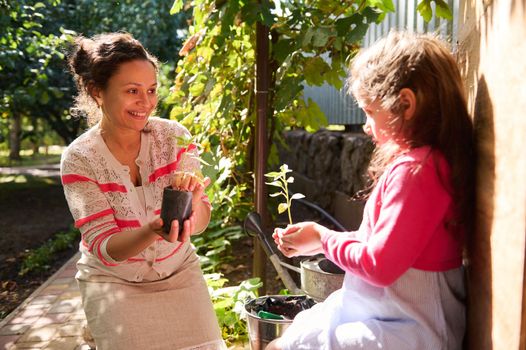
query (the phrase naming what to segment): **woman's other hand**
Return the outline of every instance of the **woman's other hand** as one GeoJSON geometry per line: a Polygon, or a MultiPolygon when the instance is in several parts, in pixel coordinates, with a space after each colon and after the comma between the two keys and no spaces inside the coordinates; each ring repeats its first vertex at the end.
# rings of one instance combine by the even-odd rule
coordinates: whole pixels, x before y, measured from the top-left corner
{"type": "Polygon", "coordinates": [[[285,229],[277,228],[275,229],[273,235],[274,240],[278,247],[278,248],[285,256],[290,257],[302,255],[313,255],[323,253],[321,238],[322,233],[326,228],[314,222],[304,222],[292,225],[288,225],[285,229]]]}
{"type": "MultiPolygon", "coordinates": [[[[160,217],[149,223],[150,230],[160,236],[167,241],[174,243],[178,241],[179,235],[179,224],[178,220],[173,220],[170,229],[170,233],[165,233],[162,229],[163,221],[160,217]]],[[[183,230],[181,233],[181,237],[180,242],[185,242],[190,239],[191,234],[195,231],[195,215],[193,211],[189,218],[183,222],[183,230]]]]}

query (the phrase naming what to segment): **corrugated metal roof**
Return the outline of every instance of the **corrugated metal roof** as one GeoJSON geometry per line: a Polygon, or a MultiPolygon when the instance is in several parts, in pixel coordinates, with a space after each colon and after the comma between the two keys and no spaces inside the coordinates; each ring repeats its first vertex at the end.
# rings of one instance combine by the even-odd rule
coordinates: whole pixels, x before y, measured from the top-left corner
{"type": "MultiPolygon", "coordinates": [[[[395,4],[396,12],[387,14],[382,23],[372,25],[366,34],[363,41],[363,47],[368,47],[377,40],[387,34],[391,28],[405,29],[418,32],[437,32],[445,40],[451,43],[452,49],[456,50],[458,31],[459,0],[448,0],[449,7],[453,10],[453,19],[449,21],[437,18],[433,15],[429,23],[426,23],[416,10],[417,0],[395,0],[395,4]]],[[[363,124],[365,121],[365,116],[352,97],[347,94],[347,87],[339,90],[325,83],[322,87],[304,85],[304,98],[307,102],[309,98],[316,102],[327,117],[330,125],[350,125],[363,124]]],[[[435,13],[435,3],[432,2],[433,13],[435,13]]]]}

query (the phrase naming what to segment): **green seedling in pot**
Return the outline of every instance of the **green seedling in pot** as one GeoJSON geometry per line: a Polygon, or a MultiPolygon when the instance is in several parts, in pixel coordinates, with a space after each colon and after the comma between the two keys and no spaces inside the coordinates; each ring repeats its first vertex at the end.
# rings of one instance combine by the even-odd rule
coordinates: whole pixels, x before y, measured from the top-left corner
{"type": "Polygon", "coordinates": [[[289,173],[293,171],[289,168],[287,164],[283,164],[278,172],[270,172],[264,175],[271,179],[271,182],[266,182],[266,184],[271,186],[278,187],[280,191],[270,194],[270,197],[274,197],[283,196],[286,201],[281,203],[278,206],[278,213],[280,214],[287,211],[289,222],[291,224],[293,223],[290,210],[291,206],[292,200],[297,199],[306,198],[302,193],[296,193],[289,197],[288,184],[294,183],[294,176],[287,177],[288,172],[289,173]]]}

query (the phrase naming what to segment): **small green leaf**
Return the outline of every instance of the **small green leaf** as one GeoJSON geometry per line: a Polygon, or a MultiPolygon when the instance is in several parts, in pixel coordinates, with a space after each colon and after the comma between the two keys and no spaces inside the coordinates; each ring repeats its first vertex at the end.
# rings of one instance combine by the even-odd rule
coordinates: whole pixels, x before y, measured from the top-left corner
{"type": "Polygon", "coordinates": [[[180,12],[184,5],[184,1],[182,0],[175,0],[170,10],[170,15],[172,15],[176,14],[180,12]]]}
{"type": "Polygon", "coordinates": [[[289,199],[293,200],[291,199],[301,199],[306,197],[302,194],[300,193],[296,193],[289,199]]]}
{"type": "Polygon", "coordinates": [[[356,17],[354,16],[360,16],[359,14],[355,14],[349,17],[339,18],[341,19],[336,20],[335,25],[339,36],[345,36],[345,34],[349,31],[352,24],[357,22],[356,21],[356,17]]]}
{"type": "Polygon", "coordinates": [[[243,281],[240,286],[247,289],[251,290],[255,289],[260,288],[263,284],[260,279],[261,278],[256,277],[254,278],[253,278],[243,281]]]}
{"type": "Polygon", "coordinates": [[[50,98],[48,93],[46,92],[48,91],[45,91],[41,94],[40,99],[40,103],[45,105],[46,104],[49,102],[50,98]]]}
{"type": "Polygon", "coordinates": [[[274,182],[265,182],[265,184],[276,187],[278,187],[282,188],[282,186],[281,182],[277,181],[272,181],[274,182]]]}
{"type": "Polygon", "coordinates": [[[283,192],[278,192],[268,195],[271,197],[277,197],[281,195],[285,195],[284,194],[283,192]]]}
{"type": "Polygon", "coordinates": [[[288,209],[288,204],[286,203],[280,203],[278,206],[278,213],[280,214],[284,212],[288,209]]]}
{"type": "Polygon", "coordinates": [[[305,79],[308,84],[312,86],[321,86],[324,82],[324,73],[330,69],[329,65],[319,56],[307,58],[304,69],[304,73],[305,79]]]}
{"type": "Polygon", "coordinates": [[[364,8],[362,12],[362,13],[365,17],[367,22],[369,23],[378,22],[379,16],[381,15],[381,11],[378,10],[378,9],[371,7],[367,6],[369,7],[364,8]]]}
{"type": "Polygon", "coordinates": [[[291,171],[288,166],[287,164],[282,164],[284,165],[280,166],[280,169],[281,171],[286,173],[291,172],[291,171]]]}
{"type": "Polygon", "coordinates": [[[430,0],[422,0],[418,5],[416,9],[418,9],[417,10],[426,22],[428,22],[431,20],[432,16],[432,9],[430,5],[430,0]]]}
{"type": "Polygon", "coordinates": [[[327,28],[318,28],[314,33],[313,39],[312,42],[313,46],[317,47],[321,47],[325,46],[328,40],[330,33],[329,29],[327,28]]]}
{"type": "Polygon", "coordinates": [[[271,178],[276,178],[280,176],[280,173],[276,172],[269,172],[264,175],[271,178]]]}
{"type": "Polygon", "coordinates": [[[295,51],[296,47],[295,48],[296,44],[295,40],[289,39],[278,39],[277,43],[273,44],[272,50],[272,54],[276,60],[280,63],[284,61],[291,53],[295,51]]]}
{"type": "Polygon", "coordinates": [[[194,84],[189,87],[189,91],[192,96],[196,96],[200,95],[203,91],[205,86],[206,85],[201,83],[197,83],[195,84],[194,84]]]}
{"type": "Polygon", "coordinates": [[[311,27],[309,27],[303,36],[302,45],[303,48],[308,47],[311,43],[313,37],[315,33],[315,30],[311,27]]]}
{"type": "Polygon", "coordinates": [[[436,16],[442,18],[449,20],[453,20],[453,15],[447,3],[443,0],[435,0],[436,6],[436,16]]]}
{"type": "Polygon", "coordinates": [[[388,11],[390,12],[394,12],[395,11],[395,7],[393,1],[391,0],[382,0],[384,8],[388,11]]]}
{"type": "Polygon", "coordinates": [[[384,12],[394,12],[395,10],[394,4],[393,4],[392,0],[367,0],[368,5],[375,7],[384,12]]]}

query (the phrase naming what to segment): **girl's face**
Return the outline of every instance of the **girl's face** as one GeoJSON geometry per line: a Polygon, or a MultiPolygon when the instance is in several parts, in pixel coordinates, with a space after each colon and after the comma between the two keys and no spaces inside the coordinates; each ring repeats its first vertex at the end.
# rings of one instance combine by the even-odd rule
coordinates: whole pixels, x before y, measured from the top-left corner
{"type": "Polygon", "coordinates": [[[157,101],[157,81],[156,72],[153,65],[148,60],[134,60],[121,64],[117,72],[109,79],[107,87],[103,90],[95,97],[103,111],[103,118],[114,127],[120,129],[128,129],[140,131],[144,128],[150,115],[156,107],[157,101]]]}
{"type": "Polygon", "coordinates": [[[400,129],[401,118],[396,117],[389,111],[384,109],[381,105],[380,101],[376,100],[375,101],[363,107],[362,108],[366,115],[366,122],[364,126],[364,131],[370,136],[371,136],[378,145],[382,145],[390,141],[396,141],[398,133],[400,129]]]}

